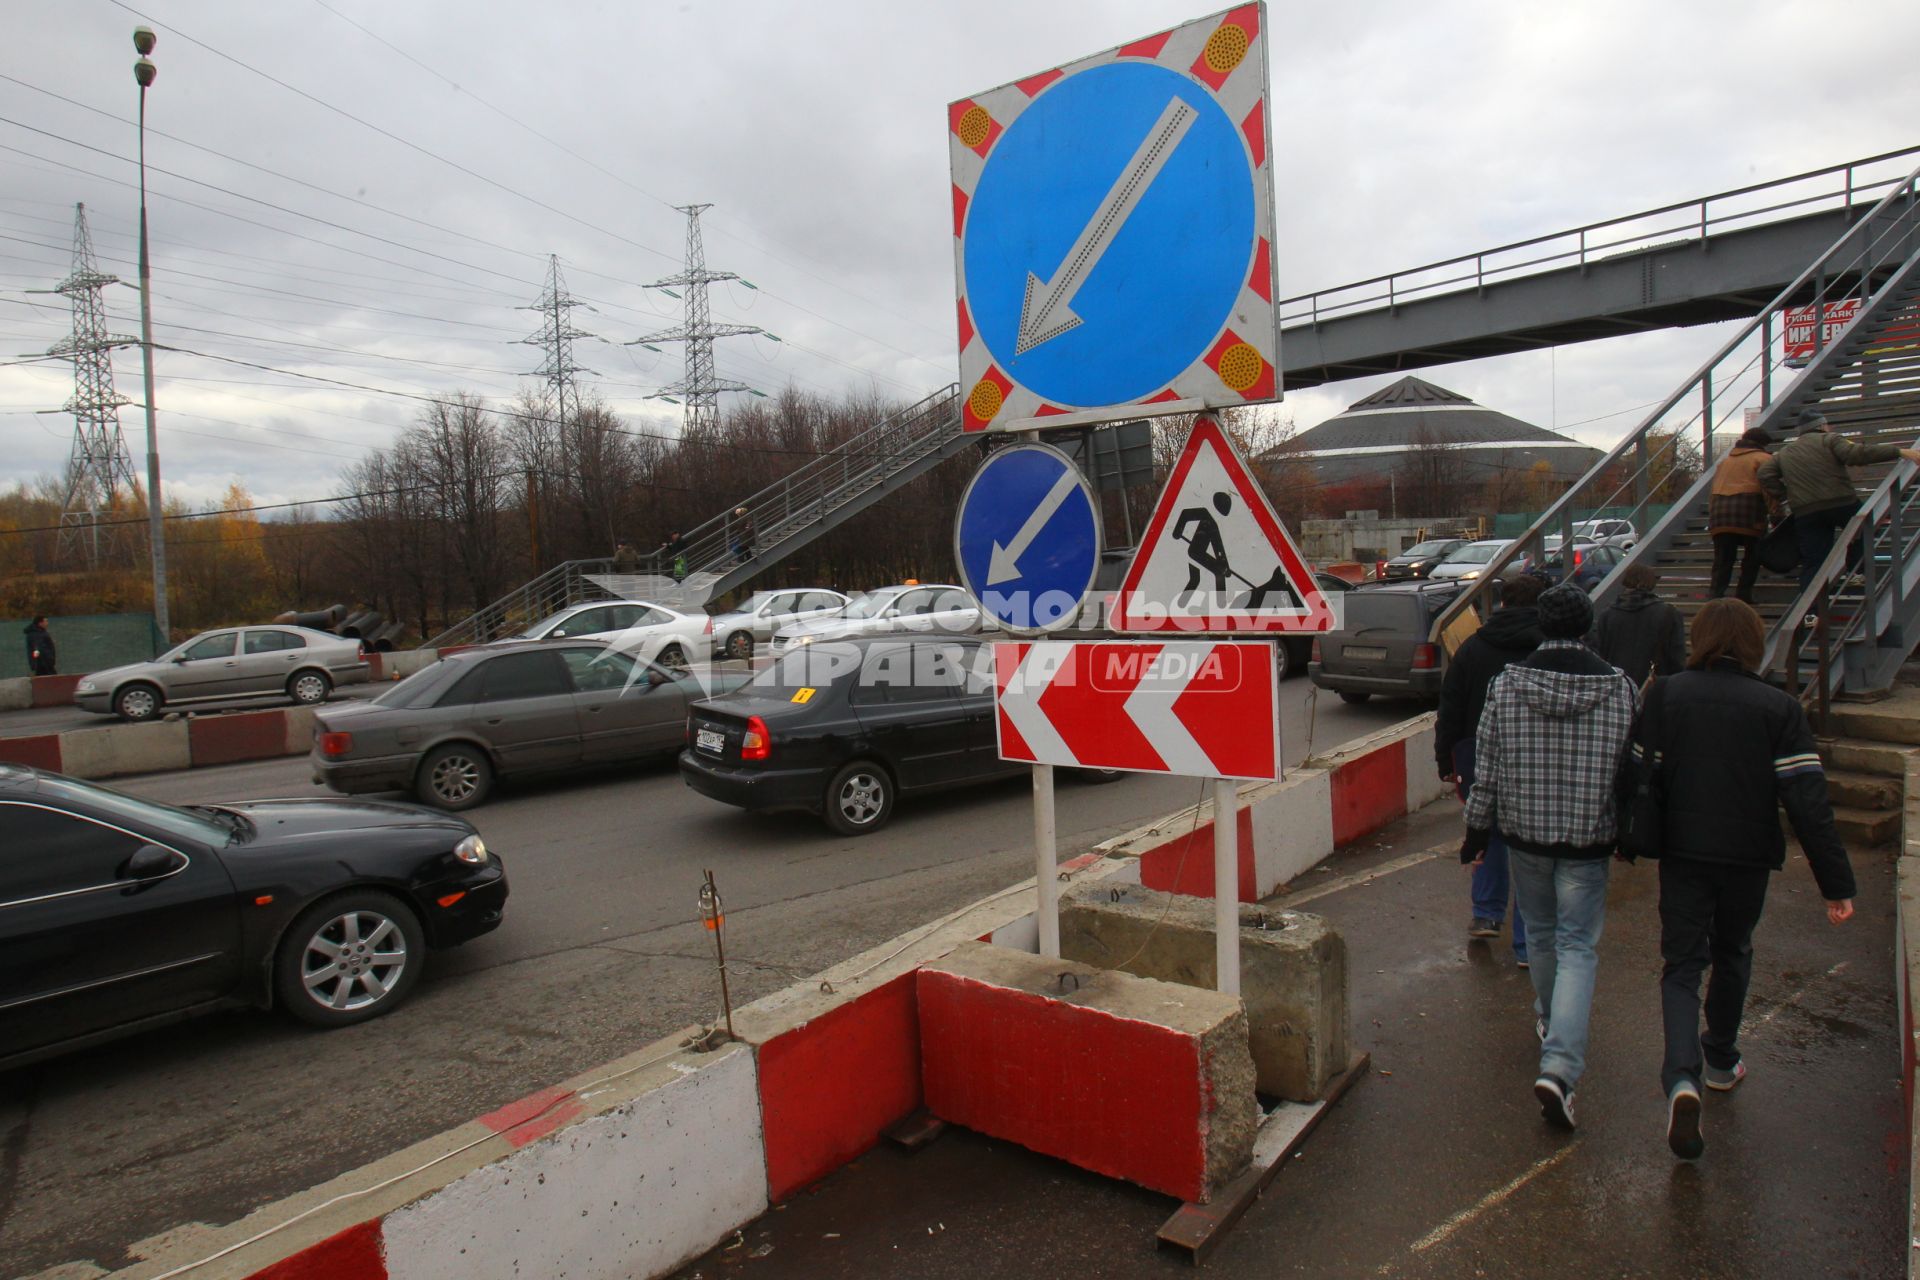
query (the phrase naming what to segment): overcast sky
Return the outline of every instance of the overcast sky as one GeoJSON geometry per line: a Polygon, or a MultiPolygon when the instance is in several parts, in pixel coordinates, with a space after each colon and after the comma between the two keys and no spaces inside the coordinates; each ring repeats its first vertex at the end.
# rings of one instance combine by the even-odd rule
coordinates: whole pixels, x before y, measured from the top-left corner
{"type": "MultiPolygon", "coordinates": [[[[634,422],[677,431],[679,409],[644,397],[680,376],[680,354],[621,345],[679,320],[678,302],[644,285],[681,268],[686,223],[671,205],[705,201],[708,262],[756,284],[715,287],[713,314],[780,335],[721,342],[720,372],[762,390],[869,388],[913,399],[955,379],[946,103],[1212,11],[1215,6],[1143,0],[824,0],[775,2],[343,0],[0,0],[0,361],[43,350],[69,330],[65,300],[28,294],[65,274],[74,202],[85,201],[103,269],[135,280],[133,25],[158,29],[148,142],[157,342],[206,354],[160,353],[158,390],[168,491],[201,503],[239,479],[263,502],[326,496],[344,464],[389,440],[420,408],[418,401],[286,376],[233,361],[419,395],[464,388],[504,400],[540,358],[523,345],[550,252],[590,311],[575,312],[590,386],[634,422]]],[[[1270,6],[1280,283],[1283,296],[1913,144],[1920,113],[1920,5],[1851,2],[1841,35],[1838,8],[1797,0],[1433,4],[1428,0],[1270,6]]],[[[1714,328],[1626,338],[1429,370],[1425,376],[1518,417],[1608,445],[1725,338],[1714,328]]],[[[72,390],[67,366],[0,366],[0,482],[58,472],[67,457],[72,419],[52,414],[72,390]]],[[[1303,429],[1383,384],[1379,378],[1290,395],[1285,408],[1303,429]]],[[[108,290],[113,329],[138,332],[136,291],[108,290]]],[[[120,393],[139,397],[137,351],[115,356],[120,393]]],[[[140,470],[143,418],[131,407],[121,417],[140,470]]]]}

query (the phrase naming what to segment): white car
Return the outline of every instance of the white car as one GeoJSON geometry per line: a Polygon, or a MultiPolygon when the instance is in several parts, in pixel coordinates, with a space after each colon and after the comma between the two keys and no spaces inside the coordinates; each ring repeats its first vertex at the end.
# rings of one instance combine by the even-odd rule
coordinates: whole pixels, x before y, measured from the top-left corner
{"type": "Polygon", "coordinates": [[[1575,542],[1589,541],[1599,545],[1615,546],[1624,550],[1631,549],[1639,540],[1637,531],[1631,521],[1611,518],[1599,518],[1576,523],[1573,527],[1575,542]]]}
{"type": "Polygon", "coordinates": [[[823,589],[788,589],[755,592],[736,610],[714,617],[713,633],[719,652],[730,658],[749,659],[758,645],[769,644],[780,629],[804,621],[837,615],[849,605],[849,597],[839,592],[823,589]]]}
{"type": "Polygon", "coordinates": [[[909,583],[879,588],[859,596],[837,615],[793,624],[775,632],[771,649],[776,656],[794,647],[822,641],[892,633],[931,633],[968,634],[982,631],[984,614],[971,595],[960,587],[948,584],[909,583]]]}
{"type": "MultiPolygon", "coordinates": [[[[1430,581],[1463,580],[1476,580],[1499,554],[1511,544],[1511,540],[1491,539],[1471,542],[1453,552],[1427,575],[1430,581]]],[[[1519,569],[1517,560],[1502,577],[1510,576],[1519,569]]]]}
{"type": "Polygon", "coordinates": [[[681,668],[711,660],[713,644],[713,619],[703,613],[687,613],[658,604],[641,601],[603,601],[571,606],[537,623],[511,639],[519,640],[592,638],[606,641],[624,654],[666,667],[681,668]]]}

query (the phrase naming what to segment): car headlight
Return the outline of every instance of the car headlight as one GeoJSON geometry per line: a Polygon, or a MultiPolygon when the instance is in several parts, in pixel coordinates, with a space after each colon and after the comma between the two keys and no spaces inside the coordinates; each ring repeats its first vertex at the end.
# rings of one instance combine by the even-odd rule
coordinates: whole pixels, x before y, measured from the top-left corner
{"type": "Polygon", "coordinates": [[[465,838],[456,845],[453,851],[455,856],[462,861],[470,864],[479,865],[488,862],[489,854],[484,842],[480,836],[476,834],[465,838]]]}
{"type": "Polygon", "coordinates": [[[92,679],[82,679],[77,686],[77,692],[82,693],[87,693],[95,691],[96,685],[92,679]]]}
{"type": "Polygon", "coordinates": [[[1480,574],[1481,570],[1476,569],[1464,571],[1460,576],[1465,579],[1476,579],[1480,574]]]}
{"type": "Polygon", "coordinates": [[[816,637],[810,636],[799,636],[792,638],[789,642],[789,647],[801,647],[814,643],[816,637]]]}

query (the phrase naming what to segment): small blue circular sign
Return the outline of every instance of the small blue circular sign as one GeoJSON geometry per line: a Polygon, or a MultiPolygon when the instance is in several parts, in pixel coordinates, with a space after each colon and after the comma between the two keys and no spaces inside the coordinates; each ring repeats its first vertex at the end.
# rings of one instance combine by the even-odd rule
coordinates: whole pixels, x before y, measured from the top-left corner
{"type": "Polygon", "coordinates": [[[1017,117],[993,148],[968,208],[963,260],[966,294],[975,325],[1001,368],[1041,397],[1069,407],[1127,403],[1156,392],[1193,364],[1218,337],[1246,280],[1256,239],[1256,202],[1251,162],[1237,127],[1205,87],[1177,72],[1150,63],[1116,62],[1080,72],[1049,87],[1017,117]],[[1079,322],[1063,333],[1034,317],[1036,296],[1052,305],[1045,320],[1070,313],[1079,322]],[[1151,139],[1172,122],[1167,144],[1156,152],[1151,139]],[[1022,341],[1023,311],[1028,313],[1027,342],[1022,341]]]}
{"type": "Polygon", "coordinates": [[[1086,482],[1068,457],[1052,447],[1034,444],[1002,449],[990,455],[974,474],[961,501],[955,527],[955,555],[963,585],[979,600],[986,614],[1008,629],[1026,632],[1050,632],[1072,624],[1092,583],[1099,563],[1100,540],[1097,504],[1086,482]]]}

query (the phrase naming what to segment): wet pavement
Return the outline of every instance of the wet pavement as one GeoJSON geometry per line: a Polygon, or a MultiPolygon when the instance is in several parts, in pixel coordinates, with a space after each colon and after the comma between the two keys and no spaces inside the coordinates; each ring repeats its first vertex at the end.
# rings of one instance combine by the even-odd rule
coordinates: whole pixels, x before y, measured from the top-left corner
{"type": "MultiPolygon", "coordinates": [[[[1751,1075],[1733,1094],[1707,1096],[1704,1159],[1688,1165],[1666,1151],[1660,1087],[1656,867],[1614,865],[1587,1074],[1576,1098],[1580,1130],[1567,1136],[1544,1126],[1530,1088],[1537,1062],[1529,983],[1505,944],[1467,940],[1466,875],[1456,860],[1457,808],[1440,803],[1305,876],[1277,901],[1301,901],[1340,925],[1350,943],[1356,1044],[1372,1053],[1372,1073],[1358,1083],[1207,1262],[1223,1276],[1404,1277],[1556,1276],[1748,1280],[1904,1276],[1907,1216],[1906,1151],[1894,982],[1892,854],[1854,855],[1861,895],[1853,922],[1830,927],[1805,864],[1795,855],[1772,883],[1741,1044],[1751,1075]]],[[[1155,1250],[1155,1234],[1174,1201],[966,1131],[952,1129],[916,1155],[882,1145],[679,1272],[679,1277],[754,1276],[799,1280],[1056,1276],[1163,1277],[1192,1271],[1184,1256],[1155,1250]]]]}

